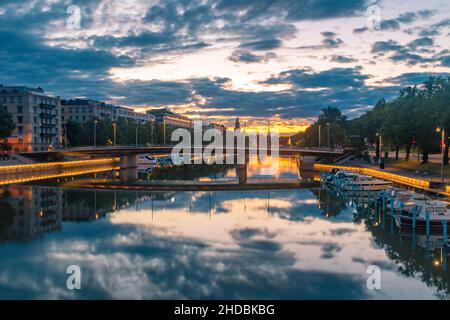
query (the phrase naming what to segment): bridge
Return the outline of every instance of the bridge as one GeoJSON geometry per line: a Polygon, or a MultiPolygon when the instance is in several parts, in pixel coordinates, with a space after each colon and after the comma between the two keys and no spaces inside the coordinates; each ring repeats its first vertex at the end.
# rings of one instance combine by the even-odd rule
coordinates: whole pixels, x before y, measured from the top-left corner
{"type": "MultiPolygon", "coordinates": [[[[87,157],[91,158],[98,157],[109,157],[120,158],[119,166],[123,180],[130,182],[136,180],[138,163],[137,158],[139,154],[166,154],[171,154],[174,145],[160,145],[158,146],[122,146],[92,147],[65,149],[59,150],[22,153],[21,155],[30,158],[39,158],[48,160],[55,159],[59,159],[66,156],[71,157],[87,157]]],[[[317,158],[334,158],[339,157],[345,154],[345,150],[313,149],[285,147],[278,150],[279,156],[295,156],[301,159],[299,165],[304,170],[313,170],[314,163],[317,158]]],[[[274,152],[269,148],[235,148],[229,151],[225,148],[221,150],[224,156],[231,156],[235,157],[244,155],[245,159],[245,164],[237,164],[240,179],[240,183],[245,184],[247,175],[246,172],[249,155],[261,153],[270,155],[274,152]]],[[[191,154],[195,157],[199,152],[201,155],[207,146],[202,146],[201,150],[192,147],[191,154]]]]}
{"type": "MultiPolygon", "coordinates": [[[[58,150],[44,151],[24,152],[19,155],[34,158],[57,158],[63,156],[70,156],[74,157],[79,156],[102,157],[109,156],[129,156],[141,154],[171,154],[174,145],[155,145],[151,146],[117,146],[95,147],[70,148],[58,150]]],[[[291,148],[286,147],[282,148],[279,148],[279,156],[302,156],[325,157],[336,157],[344,154],[346,150],[340,149],[330,150],[332,149],[296,148],[291,148]]],[[[245,151],[247,155],[251,152],[257,153],[259,151],[269,154],[272,152],[270,148],[248,148],[234,148],[235,153],[239,153],[245,151]]],[[[197,150],[192,147],[192,154],[197,150]]],[[[223,154],[226,154],[226,148],[223,149],[223,154]]],[[[202,146],[202,152],[206,147],[207,146],[202,146]]]]}

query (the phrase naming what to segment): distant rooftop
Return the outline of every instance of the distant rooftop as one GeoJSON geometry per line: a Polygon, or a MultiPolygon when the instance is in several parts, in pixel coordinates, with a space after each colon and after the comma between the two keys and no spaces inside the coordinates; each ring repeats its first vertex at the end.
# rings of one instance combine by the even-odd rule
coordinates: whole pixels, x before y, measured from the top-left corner
{"type": "Polygon", "coordinates": [[[146,111],[147,114],[153,115],[157,117],[169,116],[176,117],[182,119],[189,119],[189,118],[180,114],[176,113],[172,111],[167,108],[159,108],[157,109],[151,109],[146,111]]]}
{"type": "Polygon", "coordinates": [[[86,99],[76,98],[74,99],[63,99],[62,102],[63,105],[75,106],[86,105],[105,105],[105,102],[97,101],[98,100],[86,99]]]}
{"type": "Polygon", "coordinates": [[[34,88],[26,86],[5,86],[2,84],[0,84],[0,93],[6,93],[4,92],[13,93],[29,93],[29,92],[38,94],[42,94],[44,93],[44,89],[40,87],[34,88]]]}

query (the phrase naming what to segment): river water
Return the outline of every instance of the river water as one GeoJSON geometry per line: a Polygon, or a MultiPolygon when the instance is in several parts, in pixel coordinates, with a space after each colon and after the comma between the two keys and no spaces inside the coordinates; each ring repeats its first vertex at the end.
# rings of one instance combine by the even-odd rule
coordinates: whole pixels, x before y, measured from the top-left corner
{"type": "MultiPolygon", "coordinates": [[[[401,234],[388,216],[374,217],[363,208],[359,210],[349,201],[324,188],[279,190],[205,191],[173,192],[81,189],[69,187],[69,183],[91,179],[115,179],[117,173],[105,172],[3,186],[0,191],[0,299],[119,299],[378,299],[447,298],[449,291],[449,273],[447,269],[447,255],[438,237],[432,236],[427,245],[425,235],[401,234]],[[68,266],[77,266],[81,272],[80,290],[68,290],[68,266]],[[371,265],[379,269],[380,289],[369,285],[371,265]]],[[[217,168],[192,168],[182,171],[172,168],[148,172],[148,179],[232,180],[236,178],[236,169],[222,166],[217,168]]],[[[294,179],[298,177],[297,164],[291,159],[283,159],[274,172],[267,163],[251,163],[247,171],[250,179],[294,179]]]]}

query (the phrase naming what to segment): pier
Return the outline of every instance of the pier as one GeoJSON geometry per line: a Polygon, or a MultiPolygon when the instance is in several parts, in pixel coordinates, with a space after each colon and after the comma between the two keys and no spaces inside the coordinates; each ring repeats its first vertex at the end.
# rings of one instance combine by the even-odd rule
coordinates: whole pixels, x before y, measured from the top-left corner
{"type": "Polygon", "coordinates": [[[433,193],[439,195],[450,197],[450,186],[445,186],[445,188],[433,188],[430,182],[425,180],[419,179],[397,174],[387,172],[371,168],[360,166],[335,165],[333,164],[320,164],[316,163],[313,168],[318,171],[323,170],[340,169],[367,175],[386,180],[391,181],[397,184],[421,190],[425,192],[433,193]]]}

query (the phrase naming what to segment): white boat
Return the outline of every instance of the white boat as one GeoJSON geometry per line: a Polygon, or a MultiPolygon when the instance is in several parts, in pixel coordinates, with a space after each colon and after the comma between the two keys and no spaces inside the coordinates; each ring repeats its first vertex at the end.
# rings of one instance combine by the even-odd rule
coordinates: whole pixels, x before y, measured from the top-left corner
{"type": "Polygon", "coordinates": [[[450,218],[450,204],[444,201],[416,201],[415,205],[407,207],[400,211],[395,217],[396,225],[401,228],[408,229],[412,228],[415,220],[415,226],[416,230],[426,230],[427,220],[427,215],[429,222],[430,232],[442,232],[443,228],[443,223],[448,225],[450,218]]]}
{"type": "Polygon", "coordinates": [[[138,165],[141,166],[156,166],[158,163],[158,159],[148,154],[145,155],[142,155],[138,156],[138,165]]]}
{"type": "Polygon", "coordinates": [[[354,190],[357,192],[361,192],[363,189],[365,193],[372,192],[377,192],[385,190],[391,188],[393,184],[392,182],[364,175],[353,173],[346,173],[343,178],[336,176],[333,183],[337,183],[339,187],[344,191],[350,192],[354,190]]]}

